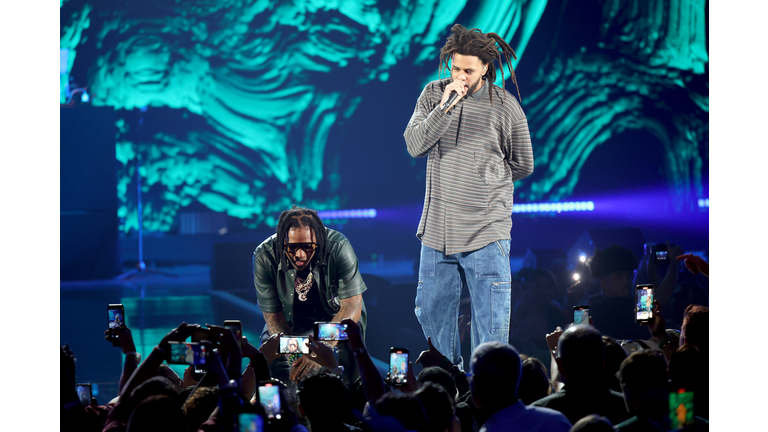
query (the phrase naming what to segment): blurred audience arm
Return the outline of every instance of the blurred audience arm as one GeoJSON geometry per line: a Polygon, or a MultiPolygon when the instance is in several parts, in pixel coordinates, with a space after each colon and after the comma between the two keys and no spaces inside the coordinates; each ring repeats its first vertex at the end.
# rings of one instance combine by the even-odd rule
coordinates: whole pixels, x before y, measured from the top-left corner
{"type": "Polygon", "coordinates": [[[369,355],[362,340],[361,330],[358,323],[349,318],[345,318],[340,322],[347,325],[348,342],[349,348],[353,351],[360,373],[363,390],[367,400],[372,404],[386,392],[386,387],[382,377],[369,355]]]}
{"type": "MultiPolygon", "coordinates": [[[[122,352],[125,356],[124,364],[118,387],[118,395],[128,380],[137,368],[141,360],[141,355],[137,352],[130,328],[126,326],[112,329],[112,334],[118,337],[119,344],[122,352]]],[[[105,332],[105,340],[109,340],[110,329],[105,332]]]]}
{"type": "Polygon", "coordinates": [[[690,254],[684,254],[677,257],[677,260],[683,260],[686,267],[690,271],[695,274],[700,273],[709,278],[709,266],[707,261],[700,257],[689,253],[690,254]]]}

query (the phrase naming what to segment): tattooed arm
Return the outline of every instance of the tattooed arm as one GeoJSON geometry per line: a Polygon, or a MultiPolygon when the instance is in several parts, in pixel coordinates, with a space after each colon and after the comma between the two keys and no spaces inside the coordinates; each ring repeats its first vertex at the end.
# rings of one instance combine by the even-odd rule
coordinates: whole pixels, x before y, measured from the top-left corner
{"type": "Polygon", "coordinates": [[[349,318],[356,322],[360,320],[362,309],[363,300],[362,299],[362,294],[359,294],[352,297],[339,300],[341,307],[339,311],[333,318],[332,322],[341,322],[344,318],[349,318]]]}
{"type": "Polygon", "coordinates": [[[267,328],[270,335],[281,333],[288,335],[291,335],[291,330],[288,324],[282,311],[273,313],[263,312],[263,316],[267,325],[267,328]]]}

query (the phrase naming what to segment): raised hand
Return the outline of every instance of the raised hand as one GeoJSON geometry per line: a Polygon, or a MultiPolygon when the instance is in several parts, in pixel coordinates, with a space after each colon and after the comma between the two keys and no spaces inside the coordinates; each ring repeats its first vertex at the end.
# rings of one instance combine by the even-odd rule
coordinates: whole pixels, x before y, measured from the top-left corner
{"type": "Polygon", "coordinates": [[[332,348],[316,340],[313,335],[308,335],[311,354],[308,355],[309,359],[318,364],[326,369],[333,369],[337,367],[338,363],[336,357],[332,348]]]}
{"type": "Polygon", "coordinates": [[[320,369],[321,367],[319,364],[311,360],[308,355],[303,355],[295,360],[292,365],[289,379],[294,382],[297,383],[307,376],[309,376],[320,369]]]}
{"type": "MultiPolygon", "coordinates": [[[[284,334],[280,333],[275,333],[270,336],[257,350],[262,353],[266,359],[268,364],[270,364],[277,358],[282,355],[277,353],[280,337],[284,334]]],[[[253,346],[247,342],[247,338],[243,337],[243,345],[245,349],[246,344],[251,347],[253,346]]],[[[248,349],[250,353],[250,348],[248,348],[248,349]]]]}
{"type": "Polygon", "coordinates": [[[676,257],[677,261],[683,260],[686,267],[690,271],[695,274],[700,273],[708,277],[709,271],[709,266],[707,262],[702,258],[696,255],[688,253],[676,257]]]}
{"type": "Polygon", "coordinates": [[[105,336],[105,340],[110,341],[110,335],[115,335],[118,339],[119,345],[123,354],[126,354],[132,352],[137,352],[136,347],[133,339],[131,330],[126,326],[123,326],[111,329],[104,332],[105,336]]]}
{"type": "Polygon", "coordinates": [[[425,351],[422,351],[416,361],[416,364],[421,364],[425,367],[440,366],[441,359],[445,356],[435,348],[431,342],[431,337],[428,337],[428,341],[427,339],[429,349],[425,351]]]}

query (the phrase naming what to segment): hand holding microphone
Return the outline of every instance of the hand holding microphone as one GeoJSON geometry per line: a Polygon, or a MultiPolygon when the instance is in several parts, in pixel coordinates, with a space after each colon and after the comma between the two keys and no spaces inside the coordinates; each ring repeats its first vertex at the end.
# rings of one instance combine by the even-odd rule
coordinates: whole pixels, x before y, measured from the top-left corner
{"type": "Polygon", "coordinates": [[[462,81],[458,80],[454,80],[454,81],[446,86],[442,100],[441,105],[443,111],[447,113],[451,109],[466,95],[468,88],[466,84],[462,81]]]}

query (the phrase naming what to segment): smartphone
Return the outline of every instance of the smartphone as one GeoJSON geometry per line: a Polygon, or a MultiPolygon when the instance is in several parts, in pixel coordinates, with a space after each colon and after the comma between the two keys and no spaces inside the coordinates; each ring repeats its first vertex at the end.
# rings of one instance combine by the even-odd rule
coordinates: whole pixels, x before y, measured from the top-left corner
{"type": "Polygon", "coordinates": [[[683,429],[686,426],[693,424],[694,414],[694,399],[692,391],[687,391],[684,389],[680,389],[669,393],[669,413],[670,423],[673,430],[683,429]]]}
{"type": "Polygon", "coordinates": [[[113,334],[112,332],[114,329],[125,328],[125,319],[124,308],[122,304],[108,304],[108,329],[110,332],[108,336],[109,341],[115,346],[120,346],[119,340],[118,336],[113,334]]]}
{"type": "Polygon", "coordinates": [[[205,345],[198,342],[186,342],[170,341],[170,350],[168,363],[175,364],[200,365],[205,365],[208,353],[205,345]]]}
{"type": "Polygon", "coordinates": [[[223,324],[223,328],[224,327],[231,330],[234,334],[239,346],[242,350],[242,326],[240,320],[225,320],[223,324]]]}
{"type": "Polygon", "coordinates": [[[87,406],[91,405],[92,400],[92,392],[91,383],[77,383],[77,394],[79,399],[83,406],[87,406]]]}
{"type": "Polygon", "coordinates": [[[573,307],[573,324],[576,325],[585,324],[589,324],[589,305],[578,305],[573,307]]]}
{"type": "Polygon", "coordinates": [[[654,286],[650,284],[636,285],[636,323],[645,323],[650,322],[653,318],[653,296],[654,286]]]}
{"type": "Polygon", "coordinates": [[[404,348],[391,347],[390,352],[389,368],[390,376],[390,383],[395,386],[405,386],[407,383],[407,379],[409,356],[409,351],[404,348]]]}
{"type": "Polygon", "coordinates": [[[255,413],[239,413],[238,416],[238,432],[264,432],[264,419],[262,415],[255,413]]]}
{"type": "Polygon", "coordinates": [[[280,337],[280,341],[277,353],[282,354],[292,354],[301,352],[303,354],[309,354],[308,337],[292,336],[284,336],[286,335],[280,337]]]}
{"type": "Polygon", "coordinates": [[[261,405],[264,408],[266,416],[271,419],[273,418],[279,420],[282,416],[280,386],[276,381],[260,381],[258,389],[258,398],[261,405]]]}
{"type": "Polygon", "coordinates": [[[343,341],[348,339],[348,336],[346,332],[347,325],[345,324],[330,322],[315,322],[314,327],[314,336],[316,340],[323,341],[343,341]]]}

